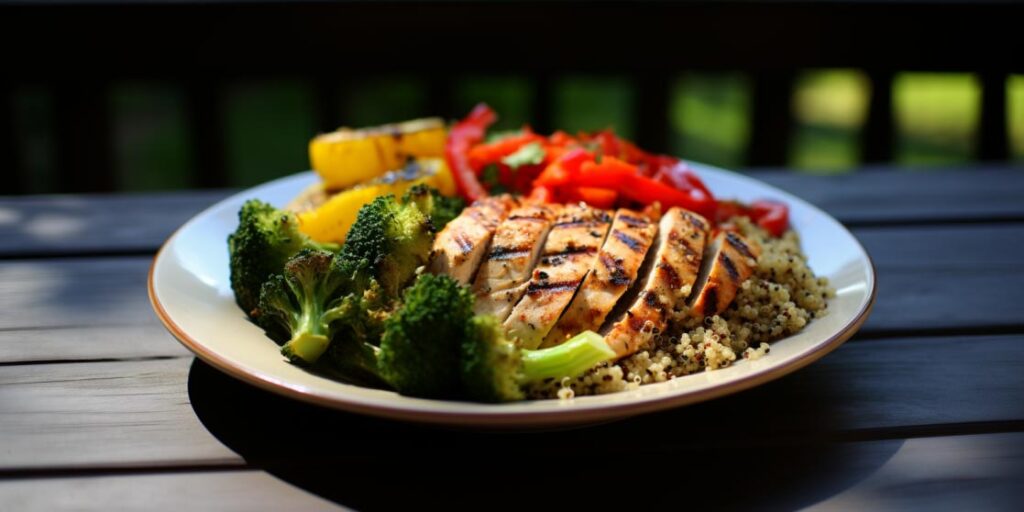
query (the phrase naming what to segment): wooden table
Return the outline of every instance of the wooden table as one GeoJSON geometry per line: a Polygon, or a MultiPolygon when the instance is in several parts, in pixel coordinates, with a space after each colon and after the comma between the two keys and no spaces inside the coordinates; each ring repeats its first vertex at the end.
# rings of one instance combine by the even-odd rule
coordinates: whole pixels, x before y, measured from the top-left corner
{"type": "Polygon", "coordinates": [[[579,507],[678,508],[683,503],[719,508],[826,509],[1020,510],[1024,499],[1024,169],[991,167],[919,173],[871,169],[840,177],[810,177],[772,171],[758,176],[814,202],[850,226],[876,260],[880,289],[873,315],[858,335],[826,358],[799,372],[753,390],[703,404],[587,429],[537,433],[484,433],[431,428],[370,419],[292,402],[242,384],[197,361],[161,327],[147,302],[145,280],[153,252],[180,223],[228,192],[11,198],[0,202],[0,509],[301,510],[331,508],[334,502],[359,509],[433,505],[474,509],[543,508],[562,503],[579,507]]]}

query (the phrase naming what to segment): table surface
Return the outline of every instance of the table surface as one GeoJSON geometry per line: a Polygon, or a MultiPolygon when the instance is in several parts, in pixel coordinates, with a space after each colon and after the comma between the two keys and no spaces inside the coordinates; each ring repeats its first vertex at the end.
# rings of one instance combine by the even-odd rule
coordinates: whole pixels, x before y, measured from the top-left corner
{"type": "Polygon", "coordinates": [[[766,385],[710,402],[585,429],[529,433],[461,431],[396,423],[325,410],[277,397],[232,379],[196,360],[163,329],[146,300],[146,276],[154,251],[177,226],[228,191],[109,196],[55,196],[0,199],[0,509],[51,510],[64,508],[272,510],[369,509],[428,504],[460,508],[550,508],[557,505],[650,507],[692,504],[725,508],[852,510],[1019,510],[1024,504],[1024,213],[1024,167],[982,166],[927,173],[872,169],[832,178],[770,172],[756,176],[817,204],[849,226],[875,260],[880,286],[875,310],[859,334],[820,362],[766,385]]]}

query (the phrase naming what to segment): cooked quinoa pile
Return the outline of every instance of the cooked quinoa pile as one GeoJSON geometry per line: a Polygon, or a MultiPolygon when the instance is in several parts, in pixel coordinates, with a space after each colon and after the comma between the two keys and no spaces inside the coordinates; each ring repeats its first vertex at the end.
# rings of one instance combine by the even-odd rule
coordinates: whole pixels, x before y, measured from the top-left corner
{"type": "Polygon", "coordinates": [[[548,382],[529,391],[533,398],[570,398],[574,396],[609,393],[635,388],[640,385],[664,381],[700,371],[708,371],[730,366],[739,359],[758,359],[769,352],[769,343],[800,331],[808,322],[827,313],[827,299],[835,295],[826,278],[816,277],[808,266],[796,233],[792,229],[779,238],[772,237],[744,217],[736,217],[732,221],[743,236],[761,245],[762,253],[758,260],[755,274],[745,282],[729,309],[720,315],[709,317],[693,317],[684,304],[676,310],[666,333],[649,332],[645,350],[611,364],[600,366],[575,379],[565,379],[561,382],[548,382]]]}

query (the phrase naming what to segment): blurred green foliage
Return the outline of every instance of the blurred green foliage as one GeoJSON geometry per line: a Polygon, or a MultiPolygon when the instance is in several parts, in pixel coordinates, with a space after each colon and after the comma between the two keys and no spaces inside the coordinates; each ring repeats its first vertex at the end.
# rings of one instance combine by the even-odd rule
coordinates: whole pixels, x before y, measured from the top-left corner
{"type": "Polygon", "coordinates": [[[669,114],[670,126],[673,132],[670,142],[670,151],[684,158],[725,167],[738,167],[744,164],[744,154],[750,135],[750,109],[751,95],[749,83],[743,74],[723,74],[689,73],[672,83],[669,114]]]}
{"type": "MultiPolygon", "coordinates": [[[[301,82],[283,82],[229,84],[226,92],[225,111],[227,175],[231,184],[235,186],[250,186],[308,168],[308,141],[316,134],[311,87],[301,82]]],[[[145,163],[140,162],[140,168],[144,168],[145,163]]]]}
{"type": "Polygon", "coordinates": [[[183,95],[180,90],[163,84],[119,84],[113,90],[111,98],[115,176],[118,187],[123,190],[161,190],[187,188],[191,183],[192,148],[188,141],[188,131],[183,95]]]}
{"type": "Polygon", "coordinates": [[[898,163],[917,166],[956,163],[970,160],[974,148],[980,110],[981,88],[976,76],[964,73],[902,73],[895,77],[893,85],[894,113],[897,137],[894,156],[898,163]]]}
{"type": "MultiPolygon", "coordinates": [[[[316,113],[313,84],[299,80],[230,83],[225,87],[223,108],[226,172],[231,186],[248,186],[308,168],[307,144],[321,118],[336,119],[338,125],[365,126],[431,115],[428,83],[423,77],[396,75],[362,79],[346,83],[337,91],[340,113],[316,113]]],[[[178,86],[161,83],[119,83],[110,88],[113,163],[118,186],[127,191],[186,188],[192,184],[195,153],[189,136],[184,93],[178,86]]],[[[970,161],[976,142],[980,111],[980,88],[977,78],[970,74],[900,73],[892,84],[895,162],[916,167],[970,161]]],[[[791,99],[793,125],[788,164],[800,170],[833,173],[854,168],[861,162],[861,135],[873,86],[861,71],[840,69],[806,71],[796,78],[791,99]]],[[[685,73],[669,84],[670,151],[685,158],[728,167],[743,167],[751,132],[751,83],[742,73],[685,73]]],[[[610,128],[629,138],[636,132],[632,110],[638,93],[629,77],[568,75],[551,80],[551,124],[569,132],[610,128]]],[[[13,112],[20,167],[28,192],[42,193],[60,191],[56,166],[52,90],[44,86],[23,86],[13,90],[13,112]]],[[[537,89],[528,78],[516,76],[454,76],[451,106],[457,112],[467,112],[479,101],[489,102],[500,114],[498,129],[512,129],[530,123],[537,89]]],[[[1008,128],[1012,155],[1024,160],[1024,76],[1011,76],[1007,83],[1008,128]]]]}
{"type": "Polygon", "coordinates": [[[569,76],[557,80],[554,87],[552,105],[554,111],[552,117],[553,126],[570,133],[575,133],[582,130],[593,131],[611,128],[618,134],[628,138],[636,132],[632,124],[631,107],[634,101],[634,91],[627,77],[603,77],[569,76]]]}

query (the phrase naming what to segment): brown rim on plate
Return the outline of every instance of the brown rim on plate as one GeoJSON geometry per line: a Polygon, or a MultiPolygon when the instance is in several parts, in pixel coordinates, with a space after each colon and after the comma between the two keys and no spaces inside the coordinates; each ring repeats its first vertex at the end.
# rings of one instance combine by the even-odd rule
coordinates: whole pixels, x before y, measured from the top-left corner
{"type": "Polygon", "coordinates": [[[435,424],[469,423],[475,426],[496,428],[519,427],[538,427],[598,422],[623,418],[700,402],[739,392],[784,376],[802,368],[828,354],[851,337],[865,322],[874,305],[877,293],[876,270],[870,255],[854,237],[867,258],[870,270],[870,297],[857,313],[844,327],[808,352],[786,363],[754,372],[746,376],[696,391],[599,407],[536,412],[503,413],[500,404],[489,405],[484,411],[470,412],[427,411],[384,405],[372,405],[354,401],[336,400],[288,383],[275,380],[260,374],[247,372],[230,360],[222,357],[191,337],[172,320],[157,297],[154,288],[154,272],[164,250],[186,224],[175,231],[162,245],[154,257],[148,273],[147,283],[148,295],[155,312],[167,330],[187,348],[205,362],[234,377],[259,388],[316,405],[385,418],[435,424]]]}

